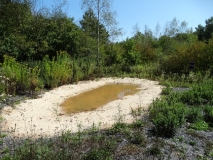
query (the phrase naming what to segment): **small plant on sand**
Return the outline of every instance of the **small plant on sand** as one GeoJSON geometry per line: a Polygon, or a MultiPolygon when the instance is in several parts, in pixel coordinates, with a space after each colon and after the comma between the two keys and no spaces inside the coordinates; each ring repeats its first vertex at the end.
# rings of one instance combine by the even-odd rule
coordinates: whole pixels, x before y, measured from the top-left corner
{"type": "Polygon", "coordinates": [[[60,122],[61,114],[59,110],[60,110],[58,105],[55,106],[50,109],[51,111],[55,116],[55,120],[56,122],[60,122]]]}
{"type": "Polygon", "coordinates": [[[138,108],[134,109],[131,107],[131,113],[134,118],[137,118],[142,115],[143,111],[143,109],[140,105],[138,108]]]}
{"type": "Polygon", "coordinates": [[[121,109],[119,105],[118,108],[118,114],[119,115],[115,116],[115,121],[117,122],[113,125],[111,130],[114,132],[120,132],[127,128],[127,125],[124,121],[124,117],[121,113],[121,109]]]}

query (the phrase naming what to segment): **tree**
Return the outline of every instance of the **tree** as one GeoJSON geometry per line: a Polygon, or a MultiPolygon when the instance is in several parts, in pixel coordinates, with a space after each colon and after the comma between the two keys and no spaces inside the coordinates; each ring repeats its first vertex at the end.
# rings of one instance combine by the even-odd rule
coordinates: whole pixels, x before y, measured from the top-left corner
{"type": "Polygon", "coordinates": [[[16,58],[18,61],[37,60],[41,60],[47,53],[50,58],[56,56],[58,51],[67,51],[71,55],[77,54],[79,50],[80,46],[80,37],[82,32],[78,26],[74,23],[72,18],[67,18],[67,17],[63,10],[64,3],[58,5],[51,11],[42,7],[42,9],[36,8],[35,0],[0,0],[0,62],[4,61],[3,60],[3,55],[6,54],[16,58]]]}
{"type": "Polygon", "coordinates": [[[161,33],[160,34],[161,27],[159,23],[158,22],[155,28],[155,37],[159,38],[161,33]]]}
{"type": "Polygon", "coordinates": [[[3,55],[6,54],[10,55],[14,57],[18,58],[18,56],[22,57],[23,59],[29,55],[31,54],[31,43],[24,34],[26,32],[26,28],[29,28],[30,21],[32,20],[31,8],[31,4],[30,0],[22,0],[24,1],[16,0],[0,0],[0,61],[2,61],[3,55]]]}
{"type": "Polygon", "coordinates": [[[22,24],[23,25],[24,25],[26,18],[27,20],[30,15],[31,17],[30,5],[30,1],[26,0],[25,0],[22,2],[19,0],[0,0],[0,23],[3,27],[4,25],[4,32],[16,32],[22,24]]]}
{"type": "Polygon", "coordinates": [[[198,36],[198,40],[202,41],[206,41],[213,37],[213,17],[210,18],[205,21],[206,24],[205,27],[199,24],[197,28],[196,26],[196,33],[198,36]]]}
{"type": "Polygon", "coordinates": [[[94,13],[97,18],[97,52],[97,65],[99,69],[100,67],[100,27],[101,25],[99,24],[102,24],[108,27],[111,26],[112,26],[112,29],[116,27],[113,26],[117,24],[114,18],[115,14],[115,13],[110,11],[110,7],[112,3],[112,0],[82,0],[82,9],[85,8],[89,9],[88,8],[92,9],[94,13]]]}
{"type": "MultiPolygon", "coordinates": [[[[80,22],[81,27],[84,32],[89,36],[95,39],[98,33],[97,34],[98,28],[97,29],[98,20],[91,8],[89,8],[85,13],[83,16],[83,18],[80,22]]],[[[107,43],[109,36],[109,35],[104,25],[100,23],[99,24],[99,31],[100,43],[107,43]]]]}
{"type": "Polygon", "coordinates": [[[167,23],[165,29],[164,34],[165,36],[174,37],[177,35],[175,34],[183,33],[187,33],[189,30],[187,27],[188,24],[184,21],[180,23],[175,17],[172,21],[167,23]]]}

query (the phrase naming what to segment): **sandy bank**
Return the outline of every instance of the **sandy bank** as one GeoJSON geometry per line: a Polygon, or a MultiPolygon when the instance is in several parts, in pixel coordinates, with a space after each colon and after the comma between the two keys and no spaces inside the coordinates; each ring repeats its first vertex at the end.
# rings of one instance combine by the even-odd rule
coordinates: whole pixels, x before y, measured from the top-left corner
{"type": "Polygon", "coordinates": [[[65,85],[54,89],[50,91],[43,94],[41,98],[28,100],[19,104],[13,109],[9,106],[5,107],[2,111],[2,115],[5,119],[3,123],[1,124],[2,130],[8,130],[15,129],[13,135],[18,136],[40,136],[38,135],[52,136],[62,131],[69,130],[73,132],[78,131],[80,125],[82,129],[86,129],[92,126],[92,124],[98,125],[102,128],[110,127],[114,123],[117,121],[118,115],[119,113],[123,115],[124,121],[129,123],[133,121],[133,118],[131,114],[131,108],[135,109],[140,106],[146,110],[155,98],[159,97],[163,86],[158,85],[158,82],[143,79],[131,78],[103,78],[96,81],[84,81],[77,84],[65,85]],[[126,96],[121,99],[116,100],[109,103],[95,110],[91,111],[78,113],[70,115],[65,115],[60,105],[67,98],[81,93],[101,86],[109,83],[128,83],[137,84],[140,86],[140,90],[136,95],[126,96]]]}

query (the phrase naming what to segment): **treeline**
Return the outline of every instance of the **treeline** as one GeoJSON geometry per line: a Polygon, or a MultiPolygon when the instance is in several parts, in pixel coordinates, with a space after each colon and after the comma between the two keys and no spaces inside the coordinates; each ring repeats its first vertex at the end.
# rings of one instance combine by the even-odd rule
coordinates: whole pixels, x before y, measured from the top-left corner
{"type": "Polygon", "coordinates": [[[187,23],[183,22],[179,23],[175,18],[170,22],[169,21],[164,33],[155,36],[150,29],[146,28],[143,33],[138,29],[132,37],[120,42],[114,42],[110,41],[110,34],[106,27],[99,22],[92,9],[89,8],[84,14],[78,26],[74,21],[74,18],[70,18],[59,8],[52,12],[47,9],[36,10],[32,7],[36,5],[29,0],[0,0],[0,60],[2,64],[1,69],[1,78],[7,85],[2,86],[2,91],[10,92],[32,92],[42,87],[52,88],[64,84],[74,82],[85,79],[92,79],[96,77],[109,76],[129,76],[149,78],[153,78],[162,74],[183,74],[187,75],[190,71],[205,73],[210,71],[210,77],[213,73],[213,17],[208,19],[205,26],[198,25],[195,32],[187,28],[187,23]],[[97,34],[99,34],[100,44],[97,43],[97,34]]]}

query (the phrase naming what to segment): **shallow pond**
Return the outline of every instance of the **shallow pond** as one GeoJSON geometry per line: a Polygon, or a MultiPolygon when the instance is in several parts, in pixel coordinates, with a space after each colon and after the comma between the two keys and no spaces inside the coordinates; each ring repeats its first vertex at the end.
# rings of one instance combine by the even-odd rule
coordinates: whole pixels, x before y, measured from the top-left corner
{"type": "Polygon", "coordinates": [[[108,103],[117,99],[121,99],[123,97],[127,95],[132,95],[138,92],[139,91],[138,87],[140,87],[138,85],[130,84],[108,84],[98,88],[85,92],[75,96],[69,98],[64,102],[61,105],[66,114],[81,112],[84,111],[90,111],[102,106],[108,103]]]}

